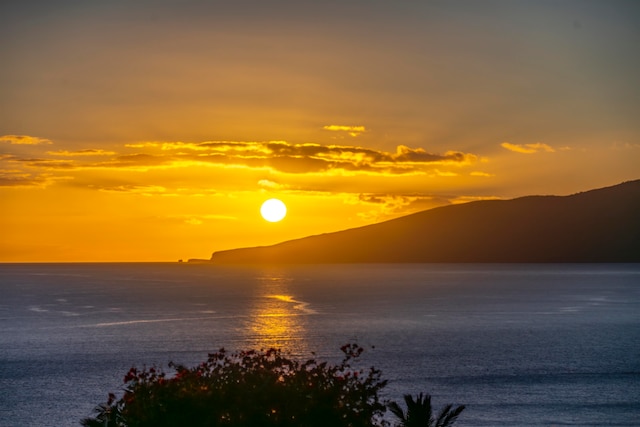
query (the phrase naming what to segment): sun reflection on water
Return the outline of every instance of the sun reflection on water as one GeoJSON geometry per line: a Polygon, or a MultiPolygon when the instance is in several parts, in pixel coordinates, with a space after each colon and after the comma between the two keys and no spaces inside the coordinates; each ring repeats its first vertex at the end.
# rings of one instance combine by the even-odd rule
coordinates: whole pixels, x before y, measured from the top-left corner
{"type": "Polygon", "coordinates": [[[269,272],[258,278],[259,289],[254,300],[254,304],[249,315],[249,322],[246,326],[245,331],[248,340],[254,348],[279,348],[295,354],[307,354],[307,329],[308,317],[316,313],[307,302],[297,299],[291,288],[292,278],[279,272],[269,272]]]}

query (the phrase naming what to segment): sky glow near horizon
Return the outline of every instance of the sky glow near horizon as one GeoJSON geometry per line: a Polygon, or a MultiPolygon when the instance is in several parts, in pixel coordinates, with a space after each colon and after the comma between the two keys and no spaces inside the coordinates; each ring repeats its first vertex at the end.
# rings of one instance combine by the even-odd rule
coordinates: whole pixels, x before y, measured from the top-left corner
{"type": "Polygon", "coordinates": [[[208,258],[213,250],[271,244],[290,239],[366,225],[437,206],[486,199],[501,199],[536,194],[569,194],[640,178],[640,54],[640,4],[634,1],[358,1],[328,2],[114,1],[9,1],[0,4],[0,232],[0,262],[43,261],[174,261],[181,258],[208,258]],[[290,210],[282,222],[266,223],[258,213],[263,200],[281,198],[290,210]]]}

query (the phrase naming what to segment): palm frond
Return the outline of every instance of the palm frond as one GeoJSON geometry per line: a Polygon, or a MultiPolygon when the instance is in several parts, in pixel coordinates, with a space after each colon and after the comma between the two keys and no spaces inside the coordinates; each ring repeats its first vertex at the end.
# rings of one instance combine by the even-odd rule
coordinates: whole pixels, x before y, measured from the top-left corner
{"type": "Polygon", "coordinates": [[[403,426],[406,422],[406,416],[404,410],[395,402],[393,401],[389,403],[388,402],[387,406],[390,411],[401,421],[403,426]]]}
{"type": "Polygon", "coordinates": [[[431,400],[431,395],[421,393],[416,396],[415,401],[412,395],[405,395],[404,397],[407,408],[407,413],[406,417],[408,421],[405,427],[430,427],[433,422],[431,400]]]}
{"type": "Polygon", "coordinates": [[[408,394],[403,396],[406,407],[406,411],[401,408],[396,402],[391,402],[386,405],[389,409],[400,421],[399,427],[451,427],[465,407],[464,405],[453,408],[452,404],[446,405],[440,412],[437,418],[434,418],[433,409],[431,402],[431,395],[420,393],[415,396],[408,394]]]}
{"type": "Polygon", "coordinates": [[[452,404],[447,404],[441,411],[437,419],[437,421],[434,427],[447,427],[452,426],[460,414],[465,408],[464,404],[459,406],[454,409],[452,404]]]}

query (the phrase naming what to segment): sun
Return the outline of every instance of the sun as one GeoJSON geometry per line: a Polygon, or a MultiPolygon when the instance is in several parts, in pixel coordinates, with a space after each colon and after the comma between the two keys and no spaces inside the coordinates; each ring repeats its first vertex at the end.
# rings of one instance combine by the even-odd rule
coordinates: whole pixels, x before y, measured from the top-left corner
{"type": "Polygon", "coordinates": [[[282,201],[278,199],[273,198],[265,201],[262,205],[260,211],[262,216],[266,221],[273,222],[277,222],[282,220],[286,216],[287,210],[286,205],[282,201]]]}

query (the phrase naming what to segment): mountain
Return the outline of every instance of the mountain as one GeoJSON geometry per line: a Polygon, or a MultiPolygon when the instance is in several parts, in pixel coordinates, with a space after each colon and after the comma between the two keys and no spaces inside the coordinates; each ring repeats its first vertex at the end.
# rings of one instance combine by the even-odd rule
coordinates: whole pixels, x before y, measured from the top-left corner
{"type": "Polygon", "coordinates": [[[377,224],[289,241],[270,246],[237,249],[215,252],[210,262],[222,264],[279,263],[429,263],[444,262],[473,263],[616,262],[640,262],[640,179],[609,187],[588,191],[568,196],[530,196],[507,200],[488,200],[435,208],[377,224]]]}

